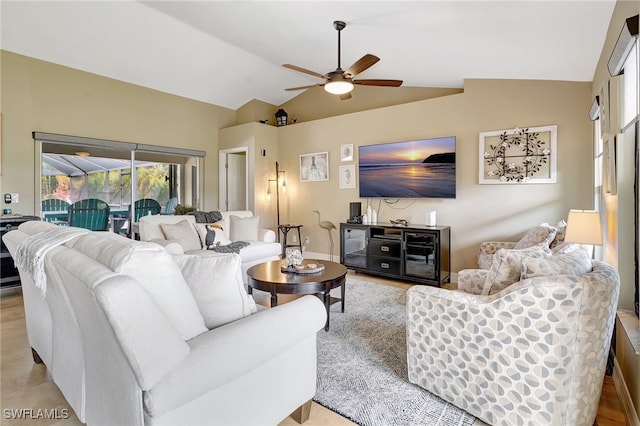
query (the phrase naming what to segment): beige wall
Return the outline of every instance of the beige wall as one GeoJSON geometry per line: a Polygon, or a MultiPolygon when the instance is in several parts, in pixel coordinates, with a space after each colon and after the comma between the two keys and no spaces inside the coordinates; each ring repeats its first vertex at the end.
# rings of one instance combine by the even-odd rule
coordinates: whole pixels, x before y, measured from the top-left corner
{"type": "Polygon", "coordinates": [[[228,149],[246,147],[250,168],[248,172],[249,190],[249,204],[248,208],[260,217],[260,227],[276,229],[276,210],[275,187],[272,186],[273,197],[271,201],[267,200],[266,195],[269,179],[275,179],[275,163],[278,158],[278,127],[257,123],[246,123],[237,126],[221,129],[219,133],[220,149],[228,149]],[[262,157],[262,150],[266,152],[262,157]]]}
{"type": "MultiPolygon", "coordinates": [[[[570,208],[592,209],[592,131],[587,112],[591,101],[591,83],[535,81],[469,80],[465,83],[464,93],[296,124],[280,128],[279,158],[289,177],[283,221],[303,223],[303,233],[311,237],[310,251],[328,254],[328,236],[318,225],[313,210],[320,210],[323,220],[330,220],[337,226],[348,218],[348,203],[352,201],[368,201],[359,199],[357,189],[339,190],[337,175],[340,164],[339,150],[341,144],[351,143],[359,145],[444,136],[457,136],[457,199],[425,199],[402,201],[394,205],[383,204],[379,221],[402,218],[414,223],[424,223],[424,211],[437,210],[437,223],[451,226],[452,246],[452,272],[477,266],[476,258],[479,242],[489,240],[516,240],[532,227],[543,222],[555,223],[566,216],[570,208]],[[558,184],[478,185],[478,133],[484,131],[558,124],[558,184]],[[330,162],[330,181],[301,183],[299,179],[299,154],[328,151],[330,162]]],[[[370,200],[377,205],[378,200],[370,200]]]]}
{"type": "Polygon", "coordinates": [[[2,193],[15,192],[20,194],[20,204],[1,205],[12,208],[14,213],[34,214],[36,201],[34,172],[35,162],[33,131],[45,132],[164,146],[171,146],[205,151],[204,167],[201,171],[201,197],[204,209],[217,208],[218,178],[218,129],[232,124],[235,119],[235,111],[167,94],[4,51],[1,51],[1,77],[2,81],[1,108],[3,118],[2,139],[2,193]]]}
{"type": "MultiPolygon", "coordinates": [[[[619,269],[621,277],[621,291],[619,301],[619,308],[632,309],[634,297],[633,240],[633,151],[629,141],[622,137],[619,141],[618,158],[618,193],[614,196],[603,191],[599,194],[604,222],[603,228],[605,244],[603,248],[604,259],[619,269]]],[[[618,1],[614,10],[603,49],[599,60],[591,90],[592,100],[607,82],[612,82],[612,87],[617,88],[616,80],[610,77],[607,68],[607,63],[622,28],[623,22],[628,18],[640,13],[640,1],[618,1]]],[[[616,357],[633,403],[636,413],[640,414],[640,358],[635,352],[626,329],[617,321],[616,357]]],[[[608,137],[612,138],[619,130],[619,126],[615,126],[608,137]]],[[[617,116],[615,101],[611,106],[612,110],[610,116],[617,116]]]]}

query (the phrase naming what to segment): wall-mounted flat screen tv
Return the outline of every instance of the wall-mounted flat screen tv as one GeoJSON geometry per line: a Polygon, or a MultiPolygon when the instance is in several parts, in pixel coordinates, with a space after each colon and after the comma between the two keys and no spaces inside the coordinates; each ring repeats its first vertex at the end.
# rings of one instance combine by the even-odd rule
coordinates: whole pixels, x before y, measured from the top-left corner
{"type": "Polygon", "coordinates": [[[456,174],[455,151],[456,137],[445,137],[386,143],[373,145],[359,146],[359,190],[361,198],[456,198],[456,174]]]}

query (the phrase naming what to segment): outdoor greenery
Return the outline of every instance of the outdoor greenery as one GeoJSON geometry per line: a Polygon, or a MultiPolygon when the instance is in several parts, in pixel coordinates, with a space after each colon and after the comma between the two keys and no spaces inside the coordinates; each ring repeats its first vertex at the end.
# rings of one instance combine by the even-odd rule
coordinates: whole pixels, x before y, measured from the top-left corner
{"type": "Polygon", "coordinates": [[[178,215],[183,215],[193,211],[196,211],[197,209],[196,207],[183,205],[182,204],[178,204],[175,209],[175,214],[178,215]]]}
{"type": "MultiPolygon", "coordinates": [[[[53,198],[65,200],[72,203],[87,198],[97,198],[105,201],[111,205],[118,205],[129,204],[131,197],[131,169],[124,169],[107,172],[98,172],[80,176],[42,175],[42,199],[53,198]]],[[[169,198],[169,183],[165,178],[169,172],[169,164],[158,163],[151,166],[137,168],[137,199],[150,198],[157,200],[162,206],[169,198]]]]}

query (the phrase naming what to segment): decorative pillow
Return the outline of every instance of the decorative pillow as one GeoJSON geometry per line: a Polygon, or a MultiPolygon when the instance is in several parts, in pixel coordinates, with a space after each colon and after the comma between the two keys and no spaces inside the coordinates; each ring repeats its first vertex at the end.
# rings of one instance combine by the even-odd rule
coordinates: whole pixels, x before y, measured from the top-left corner
{"type": "Polygon", "coordinates": [[[531,258],[527,257],[522,260],[522,271],[521,278],[524,279],[542,276],[557,275],[582,275],[592,270],[592,263],[591,259],[586,251],[582,249],[578,249],[565,254],[560,254],[545,258],[531,258]]]}
{"type": "Polygon", "coordinates": [[[518,241],[514,247],[514,249],[522,249],[534,246],[540,245],[548,247],[555,237],[557,232],[555,228],[550,226],[546,224],[542,224],[526,233],[524,237],[518,241]]]}
{"type": "Polygon", "coordinates": [[[572,252],[576,250],[581,249],[580,245],[575,243],[565,242],[564,241],[557,244],[551,248],[551,251],[552,255],[564,254],[572,252]]]}
{"type": "Polygon", "coordinates": [[[557,224],[555,227],[557,232],[553,240],[549,245],[551,249],[564,242],[565,239],[567,223],[562,218],[557,224]]]}
{"type": "Polygon", "coordinates": [[[259,218],[258,216],[246,217],[242,218],[238,216],[232,215],[230,217],[230,225],[229,236],[231,241],[258,241],[259,218]]]}
{"type": "Polygon", "coordinates": [[[195,226],[199,236],[203,249],[208,249],[215,246],[220,245],[227,245],[231,243],[231,241],[226,235],[223,230],[221,226],[216,223],[210,224],[198,224],[198,222],[195,226]]]}
{"type": "Polygon", "coordinates": [[[167,240],[172,240],[176,241],[182,245],[185,252],[197,250],[201,250],[200,239],[197,232],[186,219],[175,224],[160,224],[162,230],[167,240]]]}
{"type": "Polygon", "coordinates": [[[208,329],[214,328],[247,316],[257,311],[253,298],[247,294],[242,280],[241,263],[240,255],[234,254],[207,255],[206,256],[190,255],[176,256],[176,260],[182,271],[183,275],[193,294],[197,305],[208,329]]]}
{"type": "Polygon", "coordinates": [[[495,255],[485,281],[482,295],[497,293],[510,285],[520,280],[522,269],[522,260],[526,257],[531,257],[536,258],[547,257],[551,255],[550,248],[542,246],[533,246],[528,248],[519,250],[513,249],[501,249],[497,251],[495,255]]]}

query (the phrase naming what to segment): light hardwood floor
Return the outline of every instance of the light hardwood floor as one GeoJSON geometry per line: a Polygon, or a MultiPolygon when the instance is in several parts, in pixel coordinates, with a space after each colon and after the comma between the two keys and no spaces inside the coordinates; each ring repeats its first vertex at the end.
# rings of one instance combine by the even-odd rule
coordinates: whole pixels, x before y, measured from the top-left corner
{"type": "MultiPolygon", "coordinates": [[[[35,423],[39,426],[57,425],[61,426],[82,424],[75,415],[54,383],[46,368],[41,364],[34,364],[26,334],[22,297],[19,291],[5,291],[0,298],[0,403],[1,409],[0,425],[31,425],[35,423]],[[58,414],[69,413],[68,418],[28,420],[6,419],[6,409],[56,409],[58,414]]],[[[610,377],[605,377],[596,424],[600,426],[626,426],[625,419],[620,407],[613,383],[610,377]]],[[[351,421],[313,402],[310,418],[304,425],[308,426],[335,425],[353,425],[351,421]]],[[[352,276],[407,289],[409,284],[348,272],[352,276]]],[[[290,416],[279,424],[282,426],[298,425],[290,416]]]]}

